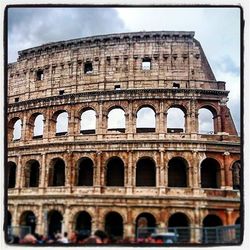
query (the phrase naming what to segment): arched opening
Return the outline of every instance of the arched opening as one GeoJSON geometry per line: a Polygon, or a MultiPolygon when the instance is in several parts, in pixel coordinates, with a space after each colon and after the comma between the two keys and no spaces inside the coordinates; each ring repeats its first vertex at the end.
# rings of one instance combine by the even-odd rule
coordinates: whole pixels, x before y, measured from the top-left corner
{"type": "Polygon", "coordinates": [[[77,186],[93,186],[93,163],[91,159],[89,158],[81,158],[78,162],[77,179],[77,186]]]}
{"type": "Polygon", "coordinates": [[[75,230],[80,234],[86,235],[89,236],[91,235],[91,220],[92,220],[90,215],[86,211],[82,211],[77,214],[76,219],[75,230]]]}
{"type": "Polygon", "coordinates": [[[155,118],[155,112],[152,108],[148,107],[144,107],[138,110],[140,111],[137,112],[136,127],[136,132],[138,133],[155,132],[156,123],[155,118]]]}
{"type": "Polygon", "coordinates": [[[235,238],[238,240],[240,240],[241,236],[241,221],[240,217],[238,217],[235,222],[235,227],[236,225],[235,232],[235,238]]]}
{"type": "Polygon", "coordinates": [[[235,222],[236,225],[240,225],[241,224],[241,220],[240,217],[238,217],[235,222]]]}
{"type": "Polygon", "coordinates": [[[178,213],[173,214],[169,219],[168,224],[169,231],[172,231],[178,234],[178,242],[188,242],[190,241],[190,237],[189,220],[187,216],[183,213],[178,212],[178,213]]]}
{"type": "Polygon", "coordinates": [[[123,109],[119,108],[113,108],[108,114],[108,130],[111,131],[116,131],[124,133],[125,131],[125,113],[123,109]]]}
{"type": "Polygon", "coordinates": [[[207,215],[203,220],[203,243],[219,243],[221,238],[220,235],[219,231],[215,228],[223,225],[222,221],[218,216],[214,215],[207,215]]]}
{"type": "Polygon", "coordinates": [[[206,159],[202,161],[201,166],[201,187],[204,188],[220,188],[221,184],[220,165],[215,159],[210,158],[206,158],[206,159]]]}
{"type": "Polygon", "coordinates": [[[33,234],[35,233],[36,225],[36,218],[33,212],[31,211],[24,211],[26,212],[22,213],[20,220],[20,226],[26,226],[30,228],[30,232],[33,234]]]}
{"type": "Polygon", "coordinates": [[[106,176],[106,185],[109,186],[124,186],[124,164],[122,160],[118,157],[114,157],[110,159],[109,160],[107,165],[106,176]]]}
{"type": "Polygon", "coordinates": [[[188,180],[187,179],[187,165],[186,161],[182,158],[178,157],[175,157],[171,159],[168,164],[168,186],[171,187],[187,187],[188,180]]]}
{"type": "Polygon", "coordinates": [[[105,231],[108,235],[110,237],[116,239],[122,239],[123,237],[123,219],[121,215],[119,213],[115,212],[110,212],[106,215],[105,220],[105,231]]]}
{"type": "Polygon", "coordinates": [[[61,233],[62,227],[63,215],[62,217],[61,213],[55,210],[53,210],[49,212],[48,215],[47,220],[48,218],[48,236],[52,238],[54,238],[55,234],[60,233],[61,233]]]}
{"type": "Polygon", "coordinates": [[[56,158],[51,161],[49,172],[49,186],[64,186],[65,184],[65,164],[63,160],[59,158],[56,158]]]}
{"type": "Polygon", "coordinates": [[[156,221],[155,217],[151,214],[146,212],[139,214],[136,219],[136,226],[135,230],[136,234],[136,238],[145,238],[149,236],[154,232],[156,225],[156,221]]]}
{"type": "Polygon", "coordinates": [[[22,127],[22,123],[21,119],[19,119],[15,121],[13,128],[13,138],[14,142],[16,140],[20,140],[21,138],[22,127]]]}
{"type": "Polygon", "coordinates": [[[156,186],[156,170],[155,163],[151,158],[147,157],[143,158],[142,158],[137,162],[136,171],[136,186],[149,186],[153,187],[156,186]]]}
{"type": "Polygon", "coordinates": [[[11,227],[12,223],[12,216],[10,212],[8,210],[7,213],[7,227],[11,227]]]}
{"type": "Polygon", "coordinates": [[[15,188],[16,182],[16,174],[17,168],[15,163],[13,162],[8,162],[8,188],[15,188]]]}
{"type": "Polygon", "coordinates": [[[95,134],[96,126],[96,112],[94,110],[90,109],[85,111],[84,111],[81,116],[80,128],[80,132],[83,134],[95,134]]]}
{"type": "Polygon", "coordinates": [[[185,132],[185,113],[179,108],[174,107],[169,109],[168,108],[167,115],[167,132],[170,133],[180,133],[185,132]]]}
{"type": "Polygon", "coordinates": [[[233,189],[238,190],[240,189],[241,177],[241,166],[240,161],[236,161],[233,165],[232,167],[232,171],[233,185],[233,189]]]}
{"type": "Polygon", "coordinates": [[[67,134],[68,130],[68,113],[65,111],[59,111],[57,116],[56,119],[56,136],[64,135],[67,134]]]}
{"type": "Polygon", "coordinates": [[[212,112],[207,108],[201,108],[198,113],[199,127],[199,134],[213,134],[215,133],[214,116],[212,112]]]}
{"type": "Polygon", "coordinates": [[[33,138],[41,138],[43,137],[44,123],[44,116],[42,114],[38,114],[35,119],[34,122],[34,129],[33,138]]]}
{"type": "Polygon", "coordinates": [[[39,172],[40,166],[38,161],[34,160],[31,160],[26,163],[25,174],[25,187],[38,187],[39,185],[39,172]]]}

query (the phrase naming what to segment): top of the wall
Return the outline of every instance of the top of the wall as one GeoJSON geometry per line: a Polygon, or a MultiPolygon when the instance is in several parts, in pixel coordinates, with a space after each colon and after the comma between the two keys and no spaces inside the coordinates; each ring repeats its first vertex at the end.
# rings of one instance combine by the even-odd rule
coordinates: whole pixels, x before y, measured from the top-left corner
{"type": "Polygon", "coordinates": [[[18,60],[23,59],[30,56],[33,56],[42,52],[47,52],[48,50],[52,50],[63,49],[73,47],[78,47],[83,45],[98,43],[114,42],[116,43],[119,41],[132,41],[156,39],[185,40],[193,39],[195,32],[191,31],[154,31],[146,32],[138,32],[122,33],[102,35],[87,37],[62,41],[55,42],[44,44],[40,46],[35,47],[23,50],[18,52],[19,57],[18,60]]]}

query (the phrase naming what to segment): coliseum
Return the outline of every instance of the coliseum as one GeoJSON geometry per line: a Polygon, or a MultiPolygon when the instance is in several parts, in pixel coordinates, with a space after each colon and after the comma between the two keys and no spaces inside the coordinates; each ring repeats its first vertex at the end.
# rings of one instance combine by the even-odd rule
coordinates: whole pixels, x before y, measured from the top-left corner
{"type": "MultiPolygon", "coordinates": [[[[240,141],[227,104],[229,91],[225,89],[225,82],[216,80],[200,44],[194,37],[194,32],[138,32],[96,36],[50,43],[20,51],[17,62],[8,65],[7,107],[8,125],[7,199],[6,224],[14,228],[29,226],[31,231],[45,235],[52,235],[55,231],[68,232],[86,230],[90,233],[101,228],[116,237],[136,235],[137,229],[143,225],[150,227],[176,227],[199,228],[212,226],[240,224],[240,178],[241,174],[240,141]],[[201,132],[200,109],[210,112],[213,130],[208,133],[201,132]],[[183,121],[183,126],[172,125],[174,121],[183,121]]],[[[201,236],[198,231],[190,231],[186,242],[200,242],[201,236]]]]}

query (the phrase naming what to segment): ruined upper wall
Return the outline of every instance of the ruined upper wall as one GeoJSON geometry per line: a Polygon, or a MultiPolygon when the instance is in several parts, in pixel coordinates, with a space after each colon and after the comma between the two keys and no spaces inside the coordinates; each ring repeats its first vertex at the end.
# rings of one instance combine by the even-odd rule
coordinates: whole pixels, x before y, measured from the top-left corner
{"type": "Polygon", "coordinates": [[[169,32],[162,31],[158,32],[147,32],[127,33],[97,36],[51,43],[21,51],[17,62],[8,65],[8,89],[9,103],[13,103],[18,97],[20,101],[51,96],[89,91],[142,88],[189,88],[216,89],[225,90],[225,82],[217,82],[207,60],[199,42],[194,39],[194,32],[169,32]]]}

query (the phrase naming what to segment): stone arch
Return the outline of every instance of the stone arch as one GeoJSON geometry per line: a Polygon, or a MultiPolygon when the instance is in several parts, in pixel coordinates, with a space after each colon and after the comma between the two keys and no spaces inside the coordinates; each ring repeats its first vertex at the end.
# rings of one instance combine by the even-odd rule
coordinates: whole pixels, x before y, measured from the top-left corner
{"type": "Polygon", "coordinates": [[[76,180],[76,182],[75,182],[77,186],[93,186],[93,179],[94,165],[92,160],[88,157],[84,157],[80,159],[79,159],[77,163],[76,180]]]}
{"type": "Polygon", "coordinates": [[[14,140],[12,141],[20,140],[22,136],[22,122],[21,118],[17,117],[14,117],[9,121],[8,126],[8,136],[9,140],[14,140]]]}
{"type": "Polygon", "coordinates": [[[123,237],[124,232],[123,221],[123,217],[118,212],[110,211],[112,212],[108,212],[105,217],[105,224],[104,229],[105,227],[105,232],[107,233],[109,237],[117,239],[122,239],[123,237]]]}
{"type": "Polygon", "coordinates": [[[92,235],[91,234],[92,224],[92,220],[91,216],[88,212],[84,211],[79,211],[75,216],[75,229],[78,233],[88,236],[92,235]]]}
{"type": "Polygon", "coordinates": [[[154,160],[150,157],[142,157],[137,161],[136,168],[136,186],[148,186],[155,187],[156,185],[156,165],[154,160]]]}
{"type": "Polygon", "coordinates": [[[30,228],[30,231],[33,235],[35,233],[36,225],[36,220],[37,220],[35,215],[32,211],[28,210],[29,211],[25,211],[21,214],[20,219],[20,226],[26,226],[30,228]]]}
{"type": "Polygon", "coordinates": [[[68,133],[68,119],[69,121],[68,112],[65,110],[59,110],[55,112],[52,117],[52,121],[54,122],[55,132],[56,136],[64,135],[68,133]]]}
{"type": "Polygon", "coordinates": [[[30,161],[26,162],[25,168],[25,172],[24,176],[25,176],[24,186],[27,187],[38,187],[39,185],[40,166],[39,162],[36,160],[28,160],[30,161]]]}
{"type": "Polygon", "coordinates": [[[126,120],[125,113],[124,109],[120,106],[113,106],[108,110],[107,119],[107,127],[109,131],[116,131],[123,132],[124,134],[126,127],[126,120]]]}
{"type": "Polygon", "coordinates": [[[136,116],[136,132],[139,133],[151,132],[155,132],[156,126],[156,113],[154,107],[153,107],[150,105],[141,105],[137,111],[136,116]]]}
{"type": "Polygon", "coordinates": [[[241,165],[240,160],[236,161],[235,161],[232,166],[232,177],[233,189],[238,190],[240,189],[241,183],[241,165]]]}
{"type": "Polygon", "coordinates": [[[120,157],[112,157],[107,161],[106,170],[106,185],[109,186],[124,186],[124,173],[125,169],[124,167],[124,163],[120,157]]]}
{"type": "Polygon", "coordinates": [[[16,163],[11,161],[10,162],[9,161],[7,165],[8,171],[8,188],[15,188],[16,184],[17,167],[16,163]]]}
{"type": "Polygon", "coordinates": [[[220,188],[221,186],[221,176],[220,169],[221,169],[220,165],[218,161],[212,158],[205,158],[201,163],[201,187],[204,188],[220,188]]]}
{"type": "Polygon", "coordinates": [[[168,224],[169,231],[173,231],[177,233],[179,235],[178,238],[178,242],[189,242],[190,240],[190,228],[189,230],[190,225],[190,221],[188,217],[185,213],[180,212],[176,212],[169,217],[168,224]]]}
{"type": "Polygon", "coordinates": [[[34,113],[30,116],[28,125],[27,127],[29,135],[29,138],[41,138],[43,137],[44,125],[44,117],[42,113],[38,112],[37,112],[35,113],[34,113]],[[31,135],[32,133],[32,137],[31,135]]]}
{"type": "Polygon", "coordinates": [[[61,213],[57,210],[50,210],[47,215],[47,222],[48,230],[47,228],[48,235],[49,237],[54,238],[55,234],[57,233],[61,233],[62,229],[62,225],[63,217],[61,213]]]}
{"type": "Polygon", "coordinates": [[[96,113],[95,109],[94,109],[90,107],[86,107],[81,110],[80,121],[80,132],[83,134],[95,134],[96,130],[96,113]]]}
{"type": "Polygon", "coordinates": [[[188,164],[186,160],[184,158],[180,157],[173,157],[168,163],[168,186],[171,187],[187,187],[188,185],[188,164]]]}
{"type": "Polygon", "coordinates": [[[65,161],[60,158],[55,158],[51,160],[49,170],[49,174],[48,185],[51,186],[64,186],[65,184],[65,161]]]}
{"type": "Polygon", "coordinates": [[[218,132],[217,123],[217,116],[218,112],[217,111],[213,106],[209,105],[203,105],[199,107],[198,113],[199,131],[197,131],[201,134],[214,134],[218,132]]]}
{"type": "Polygon", "coordinates": [[[171,105],[167,111],[167,122],[166,120],[167,128],[167,132],[170,133],[185,133],[186,129],[186,116],[187,112],[185,107],[181,105],[171,105]]]}
{"type": "Polygon", "coordinates": [[[146,212],[142,212],[136,217],[135,226],[136,238],[145,238],[149,236],[155,230],[151,230],[156,227],[156,221],[155,217],[152,213],[146,212]]]}

